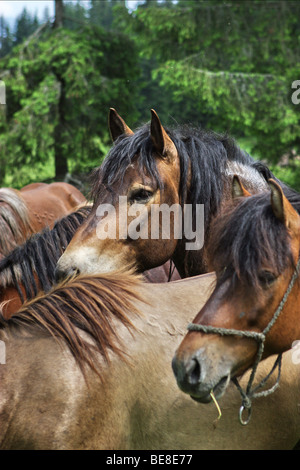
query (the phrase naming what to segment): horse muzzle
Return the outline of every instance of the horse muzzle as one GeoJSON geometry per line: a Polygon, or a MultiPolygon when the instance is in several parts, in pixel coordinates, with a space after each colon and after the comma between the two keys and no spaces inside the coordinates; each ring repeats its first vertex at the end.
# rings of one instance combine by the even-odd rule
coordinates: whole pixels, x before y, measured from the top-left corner
{"type": "Polygon", "coordinates": [[[202,403],[208,403],[212,400],[211,393],[212,391],[216,398],[220,398],[224,393],[230,381],[230,367],[223,364],[213,363],[206,359],[203,350],[200,350],[192,355],[185,357],[180,357],[176,353],[172,361],[172,367],[178,386],[183,392],[188,394],[195,400],[202,403]]]}
{"type": "Polygon", "coordinates": [[[74,277],[80,274],[80,270],[79,269],[75,267],[71,267],[67,269],[64,269],[58,266],[55,269],[55,274],[54,272],[55,278],[55,282],[58,283],[59,283],[67,279],[68,278],[74,277]]]}

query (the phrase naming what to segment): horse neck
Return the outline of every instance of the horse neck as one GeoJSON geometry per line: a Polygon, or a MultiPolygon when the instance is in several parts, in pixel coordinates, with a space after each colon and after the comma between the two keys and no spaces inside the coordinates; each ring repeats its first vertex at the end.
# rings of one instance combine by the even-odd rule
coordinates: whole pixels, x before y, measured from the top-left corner
{"type": "MultiPolygon", "coordinates": [[[[186,243],[190,241],[184,237],[178,241],[175,251],[172,258],[177,269],[182,277],[186,277],[206,273],[207,269],[204,257],[204,248],[209,235],[210,224],[212,220],[218,213],[222,207],[232,200],[232,181],[233,175],[238,175],[246,188],[252,194],[268,190],[268,185],[266,179],[263,174],[258,171],[255,166],[248,163],[243,163],[229,159],[220,176],[220,182],[221,194],[214,194],[213,190],[210,194],[200,195],[198,201],[195,201],[191,192],[191,187],[188,185],[187,192],[188,194],[186,203],[194,206],[197,204],[203,204],[209,206],[204,208],[204,247],[198,250],[186,251],[186,243]],[[207,204],[201,197],[206,197],[207,204]]],[[[215,187],[215,193],[219,190],[215,187]]]]}
{"type": "Polygon", "coordinates": [[[182,279],[189,277],[207,273],[207,269],[205,263],[203,255],[203,249],[196,251],[187,251],[185,247],[186,240],[178,240],[175,250],[172,257],[172,260],[182,279]]]}

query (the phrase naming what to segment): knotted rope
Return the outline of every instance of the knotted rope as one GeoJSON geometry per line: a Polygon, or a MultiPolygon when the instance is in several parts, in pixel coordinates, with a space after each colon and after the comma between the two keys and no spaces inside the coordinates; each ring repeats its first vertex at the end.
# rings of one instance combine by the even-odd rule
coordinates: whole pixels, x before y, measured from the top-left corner
{"type": "Polygon", "coordinates": [[[251,416],[252,404],[252,400],[259,397],[266,396],[272,393],[278,388],[280,379],[282,359],[282,354],[279,354],[270,372],[257,386],[252,389],[252,386],[258,366],[263,354],[266,337],[280,315],[299,274],[300,263],[300,259],[299,259],[292,277],[285,293],[272,318],[264,330],[260,333],[256,332],[222,328],[205,325],[191,323],[187,326],[189,331],[197,331],[210,334],[218,334],[222,336],[231,336],[233,335],[253,339],[259,343],[258,351],[256,357],[245,392],[241,387],[237,379],[233,378],[232,380],[240,392],[242,399],[242,405],[239,412],[239,419],[241,424],[245,425],[249,423],[251,416]],[[258,392],[265,384],[274,372],[278,367],[278,374],[275,384],[269,389],[258,392]],[[244,410],[248,410],[248,416],[246,420],[243,419],[243,414],[244,410]]]}

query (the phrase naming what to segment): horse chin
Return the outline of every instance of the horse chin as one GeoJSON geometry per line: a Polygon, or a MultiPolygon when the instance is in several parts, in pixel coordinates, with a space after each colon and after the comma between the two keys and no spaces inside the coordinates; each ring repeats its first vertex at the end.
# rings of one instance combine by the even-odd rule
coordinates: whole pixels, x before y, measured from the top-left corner
{"type": "Polygon", "coordinates": [[[229,384],[231,378],[229,373],[228,375],[219,380],[219,382],[212,388],[211,392],[201,396],[190,395],[193,400],[198,402],[201,403],[209,403],[213,400],[212,399],[211,393],[212,391],[214,396],[217,399],[221,398],[224,394],[229,384]]]}

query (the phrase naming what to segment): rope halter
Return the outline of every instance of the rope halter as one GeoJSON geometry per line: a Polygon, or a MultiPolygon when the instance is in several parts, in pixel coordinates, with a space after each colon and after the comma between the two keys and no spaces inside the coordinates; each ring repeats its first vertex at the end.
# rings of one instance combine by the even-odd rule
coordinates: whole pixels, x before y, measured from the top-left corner
{"type": "Polygon", "coordinates": [[[205,325],[191,323],[187,326],[188,331],[196,331],[211,334],[218,334],[222,336],[231,336],[233,335],[256,340],[258,343],[258,349],[247,386],[245,392],[241,387],[237,379],[233,377],[232,381],[238,389],[242,398],[242,404],[239,411],[239,420],[242,425],[247,425],[251,419],[252,407],[252,400],[255,398],[266,396],[272,393],[278,388],[280,379],[282,359],[282,354],[278,355],[272,368],[268,375],[255,387],[251,389],[258,366],[263,354],[266,337],[280,315],[299,274],[300,263],[300,259],[299,259],[292,277],[285,293],[272,318],[266,327],[261,333],[222,328],[205,325]],[[258,390],[262,388],[277,368],[278,368],[277,378],[275,384],[270,388],[266,390],[258,392],[258,390]],[[245,420],[243,414],[246,409],[248,414],[245,420]]]}

